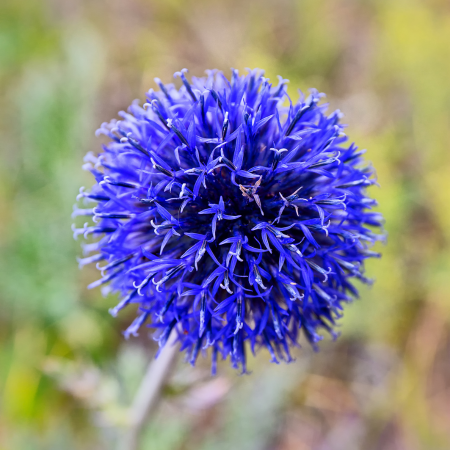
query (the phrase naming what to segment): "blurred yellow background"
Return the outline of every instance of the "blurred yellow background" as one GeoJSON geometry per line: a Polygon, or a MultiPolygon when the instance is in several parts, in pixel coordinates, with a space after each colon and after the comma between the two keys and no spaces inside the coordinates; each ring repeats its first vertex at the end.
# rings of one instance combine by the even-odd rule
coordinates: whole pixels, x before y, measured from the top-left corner
{"type": "Polygon", "coordinates": [[[338,342],[325,341],[316,355],[306,345],[295,352],[297,361],[290,365],[271,366],[263,353],[250,362],[252,376],[239,376],[222,363],[217,378],[210,378],[207,360],[194,369],[180,361],[158,412],[145,431],[140,448],[162,450],[383,450],[450,449],[450,4],[448,0],[116,0],[1,0],[0,10],[0,450],[114,450],[127,427],[128,408],[156,346],[145,336],[125,342],[121,335],[134,311],[113,320],[107,312],[116,299],[102,297],[98,290],[88,292],[85,286],[96,278],[95,269],[78,270],[79,243],[73,241],[70,216],[78,187],[92,182],[81,166],[84,153],[101,149],[93,131],[155,85],[154,76],[171,83],[173,73],[186,66],[195,77],[208,68],[219,68],[230,76],[230,68],[261,67],[274,83],[278,74],[290,79],[289,94],[312,87],[326,93],[332,109],[342,109],[351,139],[364,149],[376,168],[381,188],[370,189],[387,221],[388,245],[379,248],[384,258],[369,262],[367,273],[378,280],[371,289],[361,288],[361,298],[347,308],[338,342]]]}

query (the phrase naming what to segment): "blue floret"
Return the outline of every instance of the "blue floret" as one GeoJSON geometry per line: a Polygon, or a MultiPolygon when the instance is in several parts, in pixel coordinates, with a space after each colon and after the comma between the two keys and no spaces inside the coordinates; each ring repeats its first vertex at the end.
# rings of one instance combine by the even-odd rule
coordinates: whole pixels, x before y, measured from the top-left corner
{"type": "Polygon", "coordinates": [[[246,349],[266,348],[274,362],[291,360],[290,347],[298,345],[300,330],[314,347],[325,330],[335,336],[335,323],[342,313],[343,306],[358,294],[353,281],[371,282],[364,275],[364,259],[380,255],[368,249],[384,235],[375,231],[382,226],[382,217],[371,209],[377,203],[366,196],[366,188],[375,183],[373,168],[364,163],[361,151],[353,144],[347,145],[339,110],[326,116],[326,104],[319,103],[323,95],[314,90],[293,104],[286,93],[286,79],[274,86],[256,69],[243,76],[233,69],[230,81],[220,71],[207,71],[207,77],[187,80],[184,69],[174,75],[182,80],[180,89],[156,79],[160,91],[149,90],[144,106],[135,101],[126,112],[120,112],[121,120],[102,124],[98,132],[111,140],[97,156],[89,152],[85,159],[85,168],[91,172],[96,182],[89,193],[82,189],[77,199],[85,205],[73,214],[90,216],[94,222],[74,229],[74,236],[83,235],[89,239],[81,265],[95,262],[103,277],[89,287],[104,286],[105,290],[119,293],[120,303],[110,311],[114,316],[132,303],[138,311],[137,317],[125,332],[125,336],[136,335],[143,326],[153,328],[155,338],[162,348],[173,332],[193,365],[200,352],[210,353],[214,373],[218,355],[231,360],[233,366],[246,372],[246,349]]]}

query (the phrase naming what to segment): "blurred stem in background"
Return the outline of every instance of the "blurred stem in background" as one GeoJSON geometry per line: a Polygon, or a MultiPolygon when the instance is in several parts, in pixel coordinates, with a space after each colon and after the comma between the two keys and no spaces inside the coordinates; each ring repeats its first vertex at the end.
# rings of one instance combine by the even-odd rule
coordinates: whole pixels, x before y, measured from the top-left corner
{"type": "Polygon", "coordinates": [[[149,363],[148,367],[134,400],[129,413],[129,428],[126,433],[123,450],[138,450],[142,433],[145,427],[149,425],[161,399],[162,391],[169,379],[173,368],[174,368],[179,350],[176,340],[176,333],[173,331],[166,345],[156,359],[154,359],[149,363]]]}

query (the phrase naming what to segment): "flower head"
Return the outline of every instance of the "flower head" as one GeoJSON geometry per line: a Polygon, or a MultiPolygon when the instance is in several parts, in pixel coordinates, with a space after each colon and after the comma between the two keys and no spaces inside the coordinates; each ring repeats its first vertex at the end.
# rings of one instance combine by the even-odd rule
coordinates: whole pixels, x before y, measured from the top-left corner
{"type": "Polygon", "coordinates": [[[334,327],[345,303],[357,294],[353,281],[370,282],[363,274],[363,260],[377,255],[368,248],[383,235],[371,231],[382,224],[382,216],[370,210],[376,203],[365,195],[366,187],[374,184],[373,171],[362,159],[363,153],[353,144],[347,145],[339,111],[326,116],[326,104],[320,104],[321,95],[315,90],[293,104],[286,93],[286,79],[274,86],[256,69],[243,76],[234,69],[230,81],[219,71],[208,71],[206,77],[188,81],[184,70],[175,74],[183,83],[179,89],[155,79],[161,90],[149,90],[144,106],[135,101],[126,112],[119,113],[123,120],[102,124],[98,132],[109,137],[110,141],[98,156],[88,153],[85,168],[93,174],[96,182],[89,193],[81,189],[78,199],[96,206],[74,210],[74,215],[90,215],[95,223],[74,229],[74,235],[94,236],[92,242],[85,246],[86,258],[80,260],[81,265],[96,262],[103,276],[89,287],[108,284],[106,289],[120,293],[120,303],[110,311],[114,315],[132,303],[138,310],[138,317],[125,332],[125,336],[136,335],[145,325],[154,329],[154,338],[164,347],[170,333],[175,333],[193,365],[200,351],[211,352],[214,372],[218,355],[231,359],[233,366],[246,370],[246,346],[253,351],[265,346],[274,362],[291,359],[290,348],[298,343],[300,330],[313,345],[322,338],[321,329],[335,335],[334,327]]]}

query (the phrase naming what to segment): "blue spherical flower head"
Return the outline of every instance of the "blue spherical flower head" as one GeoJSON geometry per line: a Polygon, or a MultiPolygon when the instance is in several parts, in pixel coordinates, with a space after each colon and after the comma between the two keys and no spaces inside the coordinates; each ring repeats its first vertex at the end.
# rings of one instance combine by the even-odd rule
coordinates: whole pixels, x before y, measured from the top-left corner
{"type": "Polygon", "coordinates": [[[182,70],[174,75],[182,80],[181,89],[156,79],[160,91],[149,90],[144,106],[135,101],[126,112],[119,113],[123,120],[102,124],[98,132],[110,137],[110,141],[99,155],[87,154],[85,167],[97,180],[90,192],[81,189],[78,199],[96,206],[75,210],[75,215],[91,215],[94,223],[74,230],[74,235],[94,236],[84,249],[87,256],[79,264],[96,263],[103,277],[89,287],[108,284],[107,290],[119,293],[120,303],[110,311],[114,315],[127,306],[137,307],[138,316],[125,332],[125,336],[136,335],[144,325],[155,329],[154,337],[162,348],[173,332],[193,365],[200,351],[211,354],[213,371],[218,357],[230,358],[232,365],[246,372],[246,349],[266,348],[274,362],[291,360],[290,348],[298,344],[301,332],[314,347],[321,338],[322,329],[335,335],[333,329],[345,303],[357,295],[353,281],[370,282],[363,274],[364,259],[378,255],[368,248],[383,235],[372,231],[381,225],[382,217],[370,209],[377,203],[366,196],[366,187],[374,184],[373,173],[354,144],[347,145],[339,110],[326,116],[326,104],[319,104],[322,95],[315,90],[293,104],[286,93],[286,80],[280,79],[275,87],[256,69],[243,76],[234,69],[230,81],[219,71],[207,71],[206,78],[194,78],[190,84],[182,70]]]}

